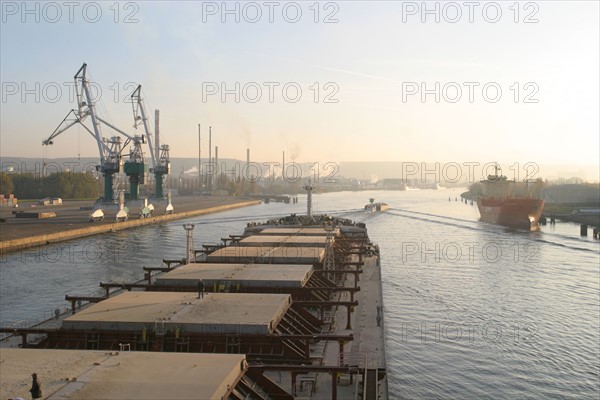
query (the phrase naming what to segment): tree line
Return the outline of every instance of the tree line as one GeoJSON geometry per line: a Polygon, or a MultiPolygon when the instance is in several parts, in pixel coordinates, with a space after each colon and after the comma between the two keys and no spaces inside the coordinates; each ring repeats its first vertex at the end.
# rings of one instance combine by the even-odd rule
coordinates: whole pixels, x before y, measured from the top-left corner
{"type": "Polygon", "coordinates": [[[39,199],[47,197],[59,197],[64,199],[87,198],[96,198],[102,193],[102,181],[90,173],[60,172],[56,172],[46,176],[30,173],[0,173],[0,193],[7,196],[13,193],[15,197],[23,199],[39,199]]]}

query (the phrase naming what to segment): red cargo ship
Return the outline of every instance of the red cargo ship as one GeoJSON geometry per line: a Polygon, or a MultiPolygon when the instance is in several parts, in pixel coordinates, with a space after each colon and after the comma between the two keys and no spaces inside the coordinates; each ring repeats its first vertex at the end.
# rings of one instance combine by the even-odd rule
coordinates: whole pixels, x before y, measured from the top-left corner
{"type": "Polygon", "coordinates": [[[541,197],[543,184],[541,180],[527,181],[520,183],[511,180],[507,180],[506,176],[498,175],[499,166],[496,166],[496,170],[494,175],[489,175],[487,179],[480,182],[481,184],[477,198],[477,203],[482,221],[511,227],[535,230],[539,228],[538,221],[544,208],[544,201],[541,197]]]}

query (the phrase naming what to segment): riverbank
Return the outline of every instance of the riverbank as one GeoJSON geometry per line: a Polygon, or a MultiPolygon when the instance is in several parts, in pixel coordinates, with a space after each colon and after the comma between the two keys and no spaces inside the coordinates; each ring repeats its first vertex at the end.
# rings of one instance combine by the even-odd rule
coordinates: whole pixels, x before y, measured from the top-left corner
{"type": "Polygon", "coordinates": [[[598,209],[598,203],[587,203],[571,204],[565,203],[561,204],[553,203],[545,203],[542,216],[549,220],[552,218],[558,219],[565,222],[569,222],[591,226],[596,228],[600,227],[600,215],[590,215],[578,214],[577,210],[584,208],[591,208],[598,209]]]}
{"type": "Polygon", "coordinates": [[[208,197],[182,197],[173,199],[174,213],[165,215],[164,210],[167,204],[155,203],[155,210],[152,217],[146,218],[139,218],[139,208],[143,205],[137,203],[129,204],[130,214],[128,221],[122,222],[114,222],[114,216],[117,212],[116,208],[111,210],[105,210],[105,220],[92,223],[88,221],[90,211],[84,208],[91,206],[90,202],[81,201],[67,202],[59,206],[48,206],[18,209],[2,209],[1,213],[7,222],[2,222],[0,226],[0,254],[22,250],[27,248],[125,229],[191,217],[259,204],[262,201],[228,196],[210,196],[208,197]],[[39,212],[55,212],[57,217],[40,219],[17,218],[11,213],[18,210],[23,210],[39,212]]]}

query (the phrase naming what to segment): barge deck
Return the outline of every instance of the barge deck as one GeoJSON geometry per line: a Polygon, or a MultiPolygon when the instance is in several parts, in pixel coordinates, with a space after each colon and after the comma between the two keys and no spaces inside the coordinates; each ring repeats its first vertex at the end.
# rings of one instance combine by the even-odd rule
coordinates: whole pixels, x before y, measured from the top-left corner
{"type": "MultiPolygon", "coordinates": [[[[365,225],[319,215],[311,220],[312,226],[293,224],[286,218],[262,225],[250,223],[240,240],[226,243],[197,262],[182,262],[174,267],[157,271],[145,270],[145,280],[130,285],[103,283],[107,296],[94,299],[82,299],[90,303],[75,307],[78,296],[67,296],[73,303],[72,314],[32,327],[2,327],[0,331],[12,335],[1,343],[5,347],[36,347],[35,351],[56,352],[57,357],[68,357],[65,352],[100,351],[120,352],[132,358],[146,359],[148,352],[166,354],[170,357],[194,357],[201,361],[213,356],[237,354],[241,364],[235,382],[219,386],[213,398],[234,399],[388,399],[384,337],[384,320],[379,249],[369,241],[365,225]],[[199,281],[205,289],[200,294],[197,289],[199,281]]],[[[66,382],[46,399],[58,399],[68,391],[70,398],[99,398],[90,395],[90,388],[103,381],[97,376],[83,372],[75,377],[83,383],[76,385],[66,382]]],[[[12,354],[0,349],[3,367],[12,370],[12,354]]],[[[198,369],[197,380],[209,379],[208,375],[198,369]]],[[[43,371],[44,365],[29,364],[31,370],[43,371]]],[[[171,387],[173,397],[180,398],[176,387],[171,387]]],[[[3,390],[2,397],[18,395],[3,390]]]]}

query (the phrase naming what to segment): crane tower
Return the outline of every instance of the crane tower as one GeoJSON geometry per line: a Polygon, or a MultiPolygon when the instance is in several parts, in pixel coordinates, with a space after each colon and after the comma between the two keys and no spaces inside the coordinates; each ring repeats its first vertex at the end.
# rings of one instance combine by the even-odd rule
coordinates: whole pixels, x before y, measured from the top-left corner
{"type": "Polygon", "coordinates": [[[101,172],[104,177],[104,194],[103,201],[114,203],[116,202],[115,191],[113,187],[114,175],[123,172],[123,166],[122,153],[123,144],[119,136],[113,136],[107,139],[101,135],[100,123],[104,121],[99,118],[96,111],[94,102],[90,92],[89,82],[86,75],[88,65],[84,63],[74,76],[76,94],[77,108],[71,110],[55,130],[42,144],[47,146],[53,144],[56,137],[76,124],[80,124],[95,140],[98,148],[100,159],[100,164],[96,166],[97,171],[101,172]],[[83,123],[88,117],[91,121],[91,129],[83,123]]]}

